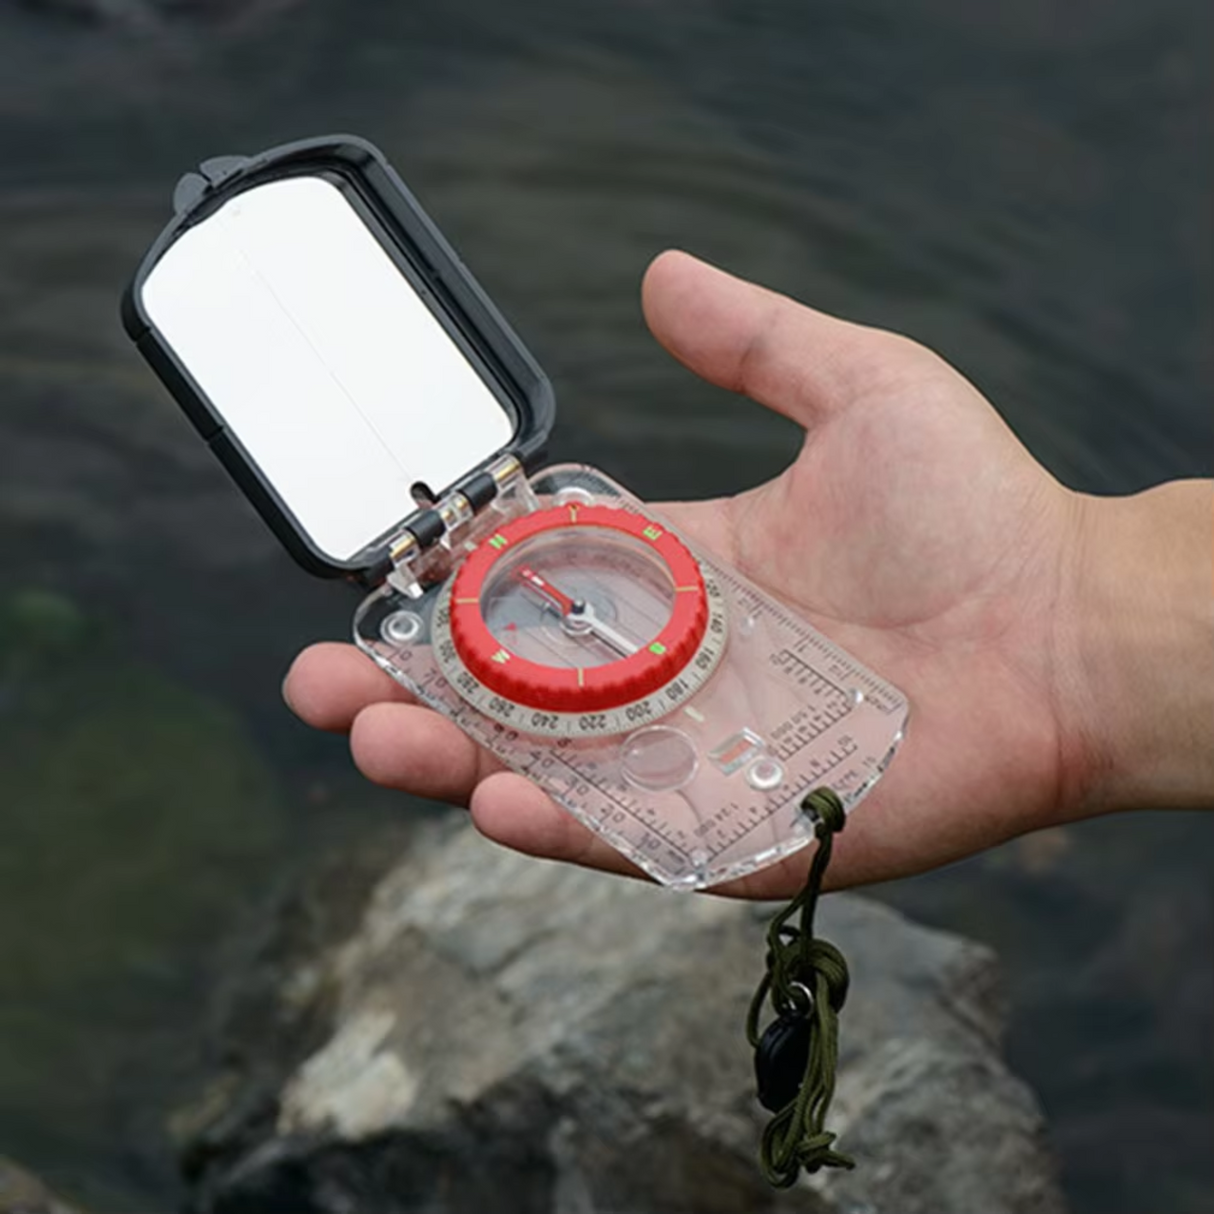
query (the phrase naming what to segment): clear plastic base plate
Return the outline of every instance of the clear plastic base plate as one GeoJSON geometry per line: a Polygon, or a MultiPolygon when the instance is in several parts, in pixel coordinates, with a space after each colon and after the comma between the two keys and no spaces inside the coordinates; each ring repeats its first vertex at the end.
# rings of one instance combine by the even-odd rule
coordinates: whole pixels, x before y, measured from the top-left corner
{"type": "Polygon", "coordinates": [[[809,843],[814,825],[799,808],[807,791],[827,785],[851,808],[872,788],[890,761],[903,734],[909,708],[903,695],[777,601],[691,543],[659,515],[595,469],[565,464],[520,481],[420,560],[406,591],[387,585],[364,601],[354,621],[357,644],[423,702],[444,715],[657,880],[680,890],[710,887],[772,864],[809,843]],[[537,524],[567,511],[569,527],[537,524]]]}

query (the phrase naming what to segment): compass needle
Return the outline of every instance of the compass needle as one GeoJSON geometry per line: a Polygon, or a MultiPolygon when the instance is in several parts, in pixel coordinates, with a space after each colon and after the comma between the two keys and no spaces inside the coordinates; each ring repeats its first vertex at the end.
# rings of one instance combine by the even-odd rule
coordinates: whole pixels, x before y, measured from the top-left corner
{"type": "Polygon", "coordinates": [[[630,641],[623,635],[600,620],[587,603],[578,614],[578,618],[585,620],[590,633],[624,656],[631,656],[637,653],[640,647],[630,641]]]}
{"type": "Polygon", "coordinates": [[[576,610],[577,604],[573,599],[564,594],[529,566],[523,566],[518,569],[515,576],[525,585],[538,593],[544,600],[557,607],[563,616],[568,616],[576,610]]]}

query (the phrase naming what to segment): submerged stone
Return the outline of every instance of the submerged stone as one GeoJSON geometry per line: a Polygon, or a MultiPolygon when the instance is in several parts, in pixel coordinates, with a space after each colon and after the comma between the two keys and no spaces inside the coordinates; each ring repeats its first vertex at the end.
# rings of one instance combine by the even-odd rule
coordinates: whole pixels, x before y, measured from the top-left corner
{"type": "Polygon", "coordinates": [[[168,1018],[173,1009],[191,1008],[198,976],[182,958],[203,958],[249,909],[257,874],[265,871],[282,839],[284,820],[277,788],[235,716],[118,652],[87,612],[67,598],[29,589],[0,600],[0,995],[0,1135],[9,1139],[30,1123],[53,1126],[59,1142],[76,1144],[100,1131],[95,1112],[145,1059],[176,1027],[168,1018]]]}
{"type": "Polygon", "coordinates": [[[0,1214],[83,1214],[76,1206],[70,1205],[55,1195],[36,1177],[0,1155],[0,1214]]]}

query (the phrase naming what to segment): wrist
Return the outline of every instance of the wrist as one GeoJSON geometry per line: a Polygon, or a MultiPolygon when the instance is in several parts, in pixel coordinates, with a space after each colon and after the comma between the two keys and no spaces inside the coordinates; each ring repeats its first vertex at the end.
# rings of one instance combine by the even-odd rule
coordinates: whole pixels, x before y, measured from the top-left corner
{"type": "Polygon", "coordinates": [[[1214,806],[1214,482],[1188,481],[1168,484],[1124,499],[1075,495],[1076,543],[1066,571],[1070,605],[1060,699],[1069,706],[1067,734],[1076,775],[1070,795],[1072,817],[1132,808],[1214,806]]]}

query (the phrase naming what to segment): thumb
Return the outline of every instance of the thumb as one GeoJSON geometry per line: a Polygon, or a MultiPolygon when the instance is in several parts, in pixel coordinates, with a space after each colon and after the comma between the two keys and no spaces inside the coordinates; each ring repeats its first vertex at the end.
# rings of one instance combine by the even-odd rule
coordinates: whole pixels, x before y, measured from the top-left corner
{"type": "Polygon", "coordinates": [[[681,251],[666,251],[649,266],[642,287],[643,308],[651,332],[669,353],[699,376],[716,385],[744,394],[809,428],[846,406],[872,382],[875,357],[888,349],[889,334],[829,316],[718,269],[681,251]]]}

